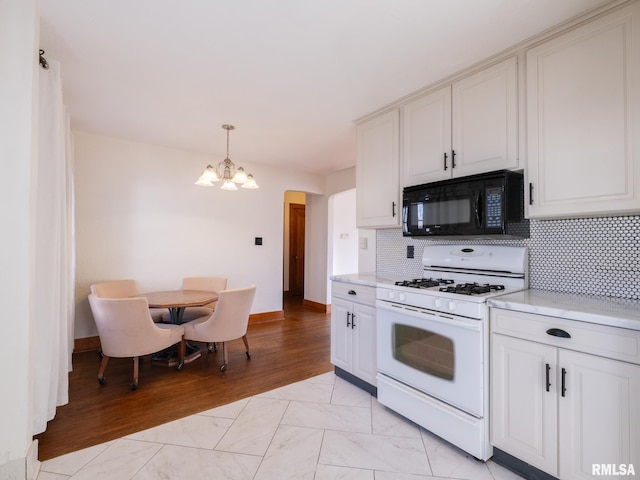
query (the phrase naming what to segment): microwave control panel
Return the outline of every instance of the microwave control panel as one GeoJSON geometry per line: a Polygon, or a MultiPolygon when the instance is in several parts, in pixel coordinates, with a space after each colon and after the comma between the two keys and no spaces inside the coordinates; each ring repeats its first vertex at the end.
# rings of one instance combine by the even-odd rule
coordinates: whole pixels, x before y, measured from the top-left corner
{"type": "Polygon", "coordinates": [[[504,202],[503,189],[499,187],[494,187],[486,189],[486,228],[502,228],[503,222],[503,204],[504,202]]]}

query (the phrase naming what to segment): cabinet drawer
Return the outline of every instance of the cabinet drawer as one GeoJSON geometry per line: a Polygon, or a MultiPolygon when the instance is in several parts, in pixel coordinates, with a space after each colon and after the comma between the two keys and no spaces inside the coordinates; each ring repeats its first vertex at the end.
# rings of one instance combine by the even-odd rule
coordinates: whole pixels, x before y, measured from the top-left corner
{"type": "Polygon", "coordinates": [[[375,305],[376,295],[376,289],[372,286],[367,286],[351,283],[346,283],[334,281],[332,284],[332,296],[363,304],[375,305]]]}
{"type": "Polygon", "coordinates": [[[491,308],[491,332],[498,333],[568,349],[620,360],[640,365],[640,331],[626,329],[559,318],[500,309],[491,308]],[[547,332],[555,333],[552,329],[558,329],[569,334],[569,338],[555,336],[547,332]]]}

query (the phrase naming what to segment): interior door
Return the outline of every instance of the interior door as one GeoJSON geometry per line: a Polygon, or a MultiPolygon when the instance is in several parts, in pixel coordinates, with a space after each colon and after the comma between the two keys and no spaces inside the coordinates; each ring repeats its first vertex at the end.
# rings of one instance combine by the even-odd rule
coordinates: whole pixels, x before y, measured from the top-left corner
{"type": "Polygon", "coordinates": [[[289,217],[290,221],[289,230],[289,295],[302,296],[304,293],[304,273],[305,251],[305,204],[292,204],[290,206],[289,217]]]}

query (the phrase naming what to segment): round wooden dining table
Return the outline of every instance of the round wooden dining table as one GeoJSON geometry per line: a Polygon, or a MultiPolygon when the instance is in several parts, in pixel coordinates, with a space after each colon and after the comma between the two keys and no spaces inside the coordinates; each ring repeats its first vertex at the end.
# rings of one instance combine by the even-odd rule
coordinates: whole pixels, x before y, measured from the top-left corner
{"type": "MultiPolygon", "coordinates": [[[[218,293],[211,291],[189,290],[172,290],[170,291],[159,291],[137,294],[136,297],[142,297],[147,299],[150,308],[167,308],[169,312],[172,324],[181,324],[184,311],[186,307],[198,307],[203,306],[218,300],[218,293]]],[[[177,365],[179,361],[176,348],[171,347],[153,356],[151,364],[171,367],[177,365]]],[[[187,343],[184,364],[189,363],[195,360],[201,356],[200,348],[199,346],[187,343]]]]}
{"type": "Polygon", "coordinates": [[[144,293],[136,295],[136,297],[142,297],[147,299],[150,308],[168,308],[172,324],[181,324],[184,311],[186,307],[198,307],[203,306],[218,300],[218,293],[212,291],[190,290],[171,290],[169,291],[160,291],[144,293]]]}

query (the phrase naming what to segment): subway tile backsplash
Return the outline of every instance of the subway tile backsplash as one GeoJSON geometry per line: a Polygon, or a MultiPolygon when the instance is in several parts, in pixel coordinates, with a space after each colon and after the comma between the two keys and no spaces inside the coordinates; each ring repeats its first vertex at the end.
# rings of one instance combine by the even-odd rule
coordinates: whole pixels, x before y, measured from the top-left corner
{"type": "Polygon", "coordinates": [[[388,229],[376,230],[377,241],[376,262],[377,272],[405,276],[409,278],[422,276],[421,256],[424,246],[430,244],[485,244],[527,246],[529,250],[529,286],[533,288],[560,292],[607,296],[619,298],[640,299],[640,216],[625,216],[581,219],[530,221],[530,238],[515,240],[434,240],[417,237],[403,237],[400,229],[388,229]],[[410,245],[414,247],[414,259],[407,259],[407,249],[410,245]]]}

